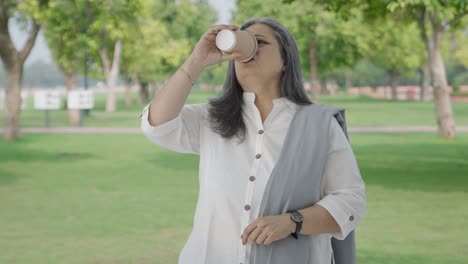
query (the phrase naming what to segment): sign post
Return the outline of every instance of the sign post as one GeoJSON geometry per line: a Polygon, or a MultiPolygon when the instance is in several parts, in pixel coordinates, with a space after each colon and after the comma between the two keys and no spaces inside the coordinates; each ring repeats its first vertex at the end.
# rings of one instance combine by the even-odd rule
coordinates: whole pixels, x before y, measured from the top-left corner
{"type": "Polygon", "coordinates": [[[58,110],[60,109],[61,101],[60,95],[58,91],[36,91],[34,94],[34,108],[40,110],[44,110],[45,112],[45,127],[50,127],[50,119],[49,110],[58,110]]]}

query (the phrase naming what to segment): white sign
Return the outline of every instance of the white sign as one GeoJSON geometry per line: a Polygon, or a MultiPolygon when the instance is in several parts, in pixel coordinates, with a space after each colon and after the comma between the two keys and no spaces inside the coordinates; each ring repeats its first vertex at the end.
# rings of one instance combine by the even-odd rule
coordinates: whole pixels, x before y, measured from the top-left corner
{"type": "Polygon", "coordinates": [[[27,105],[27,101],[28,97],[27,96],[27,92],[25,91],[21,91],[21,99],[22,97],[21,109],[23,110],[25,109],[27,105]]]}
{"type": "MultiPolygon", "coordinates": [[[[4,111],[4,107],[6,106],[6,95],[4,90],[1,90],[0,93],[0,111],[4,111]]],[[[25,91],[21,91],[21,99],[22,97],[21,109],[23,110],[26,108],[27,104],[27,92],[25,91]]]]}
{"type": "Polygon", "coordinates": [[[90,90],[74,90],[76,91],[71,91],[68,93],[68,97],[67,101],[68,105],[68,109],[92,109],[94,106],[94,101],[93,92],[90,90]]]}
{"type": "Polygon", "coordinates": [[[60,109],[61,105],[60,95],[58,91],[36,91],[34,94],[34,108],[40,110],[56,110],[60,109]]]}

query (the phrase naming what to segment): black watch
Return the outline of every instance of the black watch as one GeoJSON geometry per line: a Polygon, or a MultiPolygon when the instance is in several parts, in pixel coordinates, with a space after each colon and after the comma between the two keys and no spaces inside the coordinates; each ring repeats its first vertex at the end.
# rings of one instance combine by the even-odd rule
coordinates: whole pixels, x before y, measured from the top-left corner
{"type": "Polygon", "coordinates": [[[292,236],[296,239],[298,239],[298,234],[300,231],[302,227],[303,220],[303,216],[302,215],[299,211],[295,210],[290,210],[286,212],[289,213],[291,213],[291,220],[295,222],[296,224],[296,228],[294,233],[291,233],[292,236]]]}

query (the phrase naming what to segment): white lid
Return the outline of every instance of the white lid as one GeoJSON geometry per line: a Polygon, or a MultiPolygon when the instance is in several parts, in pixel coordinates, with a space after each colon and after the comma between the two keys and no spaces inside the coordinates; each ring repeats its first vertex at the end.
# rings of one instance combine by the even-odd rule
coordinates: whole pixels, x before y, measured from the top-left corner
{"type": "Polygon", "coordinates": [[[235,47],[236,43],[236,38],[234,32],[231,32],[233,31],[226,29],[224,29],[219,32],[218,33],[216,37],[216,45],[220,50],[224,51],[228,51],[235,47]]]}

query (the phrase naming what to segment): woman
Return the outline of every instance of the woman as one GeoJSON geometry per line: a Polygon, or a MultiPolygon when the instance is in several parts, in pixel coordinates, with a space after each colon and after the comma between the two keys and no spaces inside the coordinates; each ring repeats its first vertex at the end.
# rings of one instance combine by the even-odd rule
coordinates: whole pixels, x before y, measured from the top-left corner
{"type": "Polygon", "coordinates": [[[231,25],[217,25],[211,28],[202,36],[189,57],[167,82],[165,86],[144,109],[141,118],[141,126],[144,133],[153,143],[177,152],[200,154],[199,175],[199,194],[192,231],[179,256],[179,264],[258,263],[308,263],[313,264],[330,263],[334,261],[331,238],[344,241],[360,221],[366,209],[365,187],[345,131],[339,126],[339,112],[321,111],[328,108],[312,104],[304,91],[298,50],[295,40],[285,27],[269,17],[248,20],[241,28],[231,25]],[[185,104],[193,83],[204,68],[225,61],[230,61],[223,94],[207,103],[199,104],[185,104]],[[255,34],[258,42],[258,50],[253,59],[245,63],[234,61],[240,54],[222,54],[215,46],[216,33],[225,28],[233,30],[248,30],[255,34]],[[303,167],[302,172],[310,169],[318,180],[315,184],[307,186],[306,180],[313,177],[298,178],[298,167],[303,167]],[[308,158],[305,162],[297,163],[294,149],[300,149],[308,158]],[[312,117],[322,121],[315,121],[306,130],[296,128],[304,125],[302,120],[312,117]],[[315,192],[315,203],[291,197],[305,197],[315,192]],[[313,142],[302,148],[300,142],[313,142]]]}

